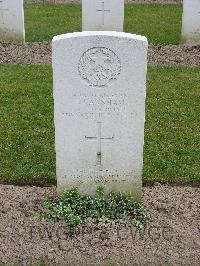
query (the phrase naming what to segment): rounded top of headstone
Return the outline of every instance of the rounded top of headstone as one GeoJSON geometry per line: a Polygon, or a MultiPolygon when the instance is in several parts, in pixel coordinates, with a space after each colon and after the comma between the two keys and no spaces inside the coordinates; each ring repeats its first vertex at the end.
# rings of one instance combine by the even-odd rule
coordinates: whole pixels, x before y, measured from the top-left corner
{"type": "Polygon", "coordinates": [[[77,32],[64,34],[56,36],[53,38],[52,42],[62,41],[63,40],[72,38],[89,37],[101,36],[104,37],[111,37],[124,38],[131,39],[137,41],[142,42],[147,45],[148,45],[148,42],[146,37],[144,36],[128,33],[123,32],[107,31],[85,31],[83,32],[77,32]]]}

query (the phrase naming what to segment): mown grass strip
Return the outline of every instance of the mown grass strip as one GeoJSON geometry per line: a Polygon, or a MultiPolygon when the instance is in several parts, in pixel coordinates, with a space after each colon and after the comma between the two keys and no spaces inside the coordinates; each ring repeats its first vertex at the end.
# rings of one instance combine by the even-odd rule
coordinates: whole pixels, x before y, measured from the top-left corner
{"type": "MultiPolygon", "coordinates": [[[[55,163],[54,140],[53,109],[52,82],[52,71],[50,66],[34,66],[0,65],[0,72],[0,161],[0,182],[10,182],[30,184],[38,184],[42,185],[55,182],[55,163]]],[[[200,141],[200,118],[199,114],[200,98],[200,68],[193,68],[181,67],[177,68],[169,67],[149,67],[148,74],[145,138],[144,171],[144,182],[160,181],[161,182],[200,182],[200,166],[199,161],[200,141]]]]}
{"type": "MultiPolygon", "coordinates": [[[[125,7],[125,32],[135,33],[146,36],[150,43],[159,44],[177,44],[180,42],[182,13],[182,5],[152,4],[151,5],[145,4],[127,4],[125,7]]],[[[81,31],[81,5],[77,4],[52,4],[26,4],[25,7],[26,41],[30,42],[37,41],[52,41],[53,36],[65,33],[72,32],[81,31]]]]}

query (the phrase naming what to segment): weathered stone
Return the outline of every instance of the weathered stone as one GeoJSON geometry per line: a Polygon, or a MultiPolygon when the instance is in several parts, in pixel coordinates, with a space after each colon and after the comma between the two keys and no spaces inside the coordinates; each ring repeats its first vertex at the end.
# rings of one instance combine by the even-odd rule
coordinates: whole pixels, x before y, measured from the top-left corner
{"type": "Polygon", "coordinates": [[[82,0],[82,30],[85,31],[123,31],[124,17],[124,0],[114,0],[116,1],[110,0],[82,0]]]}
{"type": "Polygon", "coordinates": [[[0,40],[11,41],[25,41],[24,17],[23,2],[23,0],[0,0],[0,40]]]}
{"type": "Polygon", "coordinates": [[[93,194],[99,185],[104,185],[108,191],[114,190],[116,191],[131,192],[139,199],[141,195],[143,156],[145,109],[146,83],[147,57],[147,41],[145,37],[125,33],[109,32],[84,32],[80,33],[72,33],[53,37],[53,66],[56,148],[57,181],[59,191],[66,187],[77,186],[82,192],[93,194]]]}
{"type": "Polygon", "coordinates": [[[184,0],[183,3],[183,16],[182,35],[182,42],[187,44],[194,45],[199,45],[200,43],[200,0],[184,0]]]}

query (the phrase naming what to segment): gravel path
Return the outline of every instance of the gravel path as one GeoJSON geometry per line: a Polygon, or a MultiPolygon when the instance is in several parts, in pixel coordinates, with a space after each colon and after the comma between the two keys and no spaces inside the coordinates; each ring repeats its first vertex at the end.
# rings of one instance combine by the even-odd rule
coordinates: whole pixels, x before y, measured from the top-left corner
{"type": "Polygon", "coordinates": [[[0,64],[51,64],[51,55],[52,53],[51,48],[51,44],[47,42],[38,42],[34,43],[16,44],[14,44],[14,43],[7,47],[0,43],[0,64]]]}
{"type": "Polygon", "coordinates": [[[36,218],[39,211],[42,211],[41,204],[45,192],[55,194],[55,187],[50,188],[22,187],[0,185],[0,263],[9,263],[14,262],[18,265],[29,265],[34,262],[41,260],[48,260],[51,265],[93,265],[98,263],[105,265],[109,262],[114,262],[120,265],[191,265],[195,266],[200,265],[200,217],[199,213],[200,203],[200,188],[162,186],[158,184],[153,187],[145,187],[143,190],[143,201],[145,206],[151,211],[144,231],[138,232],[134,227],[108,228],[99,228],[89,223],[80,228],[79,233],[71,239],[64,234],[65,226],[64,221],[55,224],[44,222],[38,222],[36,218]]]}
{"type": "MultiPolygon", "coordinates": [[[[4,47],[0,42],[0,64],[51,64],[51,44],[47,42],[42,42],[40,43],[13,44],[8,47],[4,47]]],[[[150,65],[161,66],[176,66],[180,65],[193,66],[200,66],[200,46],[193,47],[182,45],[176,45],[158,46],[150,45],[148,55],[148,61],[150,65]]]]}
{"type": "MultiPolygon", "coordinates": [[[[125,0],[125,3],[158,3],[158,4],[162,3],[166,4],[171,3],[177,4],[178,3],[182,3],[182,0],[125,0]]],[[[25,0],[26,3],[79,3],[82,1],[80,0],[25,0]]]]}
{"type": "Polygon", "coordinates": [[[148,53],[148,62],[150,65],[159,66],[200,66],[200,46],[194,46],[194,47],[183,45],[174,45],[158,46],[150,45],[148,53]]]}

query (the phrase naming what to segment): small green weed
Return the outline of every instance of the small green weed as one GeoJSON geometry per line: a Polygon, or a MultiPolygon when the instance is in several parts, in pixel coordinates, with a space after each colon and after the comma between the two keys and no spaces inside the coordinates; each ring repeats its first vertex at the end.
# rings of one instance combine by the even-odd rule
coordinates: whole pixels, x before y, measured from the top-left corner
{"type": "Polygon", "coordinates": [[[64,219],[69,227],[70,228],[70,232],[74,232],[74,229],[85,222],[86,220],[90,220],[96,224],[121,224],[126,222],[130,222],[137,227],[142,229],[144,224],[145,219],[147,215],[147,211],[141,204],[136,202],[131,194],[125,194],[118,192],[112,192],[108,194],[105,191],[103,187],[99,187],[96,192],[95,196],[91,196],[85,195],[80,194],[77,188],[73,188],[70,190],[66,190],[62,193],[56,198],[50,198],[47,194],[45,197],[44,204],[45,212],[42,213],[42,218],[56,222],[62,219],[64,219]]]}
{"type": "Polygon", "coordinates": [[[1,39],[1,45],[6,48],[10,46],[11,44],[11,42],[9,41],[2,41],[1,39]]]}

